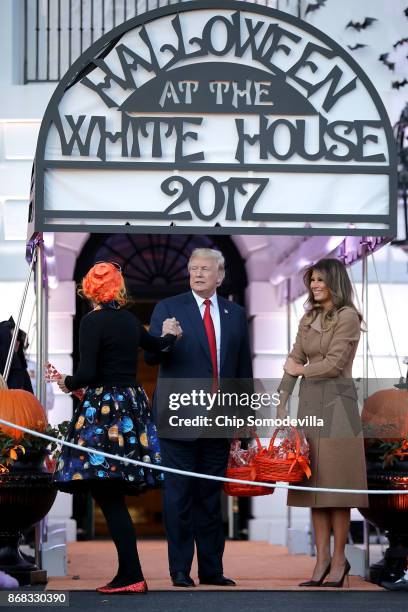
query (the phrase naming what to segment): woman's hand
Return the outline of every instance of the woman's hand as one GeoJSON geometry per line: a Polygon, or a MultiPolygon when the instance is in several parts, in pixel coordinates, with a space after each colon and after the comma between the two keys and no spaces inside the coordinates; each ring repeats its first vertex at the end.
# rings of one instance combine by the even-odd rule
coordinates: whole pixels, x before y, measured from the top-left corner
{"type": "Polygon", "coordinates": [[[65,393],[70,393],[69,389],[66,387],[65,383],[66,375],[63,374],[59,380],[57,382],[58,385],[62,392],[63,391],[65,393]]]}
{"type": "Polygon", "coordinates": [[[302,376],[304,373],[304,368],[303,364],[298,364],[293,358],[289,357],[288,357],[284,365],[284,371],[288,374],[292,376],[297,376],[295,377],[302,376]]]}
{"type": "Polygon", "coordinates": [[[282,406],[280,405],[277,407],[276,418],[282,420],[286,418],[289,414],[287,410],[286,406],[282,406]]]}
{"type": "Polygon", "coordinates": [[[162,330],[162,336],[169,334],[175,335],[179,339],[182,335],[182,329],[179,323],[176,319],[175,317],[171,318],[168,318],[163,321],[162,330]]]}
{"type": "Polygon", "coordinates": [[[282,419],[282,420],[289,415],[287,408],[287,404],[289,396],[289,394],[282,390],[279,393],[279,403],[276,408],[276,418],[278,419],[282,419]]]}

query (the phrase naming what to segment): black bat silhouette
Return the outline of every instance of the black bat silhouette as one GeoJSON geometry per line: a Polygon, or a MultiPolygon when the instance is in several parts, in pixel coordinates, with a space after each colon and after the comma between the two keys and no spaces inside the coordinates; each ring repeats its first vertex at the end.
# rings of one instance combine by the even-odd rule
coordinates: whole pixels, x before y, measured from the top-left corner
{"type": "Polygon", "coordinates": [[[353,51],[362,48],[369,46],[365,44],[363,44],[358,43],[353,46],[347,45],[348,48],[353,51]]]}
{"type": "Polygon", "coordinates": [[[319,9],[323,6],[324,6],[327,0],[317,0],[317,2],[315,4],[309,3],[306,8],[305,13],[305,17],[309,12],[313,12],[319,9]]]}
{"type": "Polygon", "coordinates": [[[408,9],[407,7],[404,11],[405,16],[408,17],[408,9]]]}
{"type": "Polygon", "coordinates": [[[393,45],[393,48],[397,48],[397,47],[406,43],[408,43],[408,38],[403,38],[399,40],[393,45]]]}
{"type": "Polygon", "coordinates": [[[400,81],[393,81],[392,84],[392,88],[397,89],[399,89],[403,87],[408,84],[408,79],[404,79],[400,81]]]}
{"type": "Polygon", "coordinates": [[[363,22],[356,22],[350,21],[346,26],[346,28],[352,28],[360,32],[362,29],[366,29],[368,27],[374,22],[378,20],[379,19],[369,17],[365,17],[363,22]]]}
{"type": "Polygon", "coordinates": [[[388,59],[389,53],[385,53],[381,55],[380,54],[379,59],[380,61],[391,70],[394,70],[395,66],[395,63],[393,62],[389,62],[388,59]]]}

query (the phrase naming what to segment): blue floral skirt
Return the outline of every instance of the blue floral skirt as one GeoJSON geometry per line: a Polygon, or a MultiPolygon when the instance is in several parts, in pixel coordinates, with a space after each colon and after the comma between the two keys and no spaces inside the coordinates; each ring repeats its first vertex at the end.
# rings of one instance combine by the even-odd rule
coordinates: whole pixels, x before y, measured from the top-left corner
{"type": "Polygon", "coordinates": [[[83,400],[76,409],[68,430],[66,441],[96,450],[93,452],[87,452],[63,446],[57,458],[56,470],[53,477],[54,485],[60,490],[72,493],[90,486],[113,485],[126,495],[134,495],[160,485],[163,480],[163,473],[159,470],[135,465],[128,462],[106,458],[97,451],[102,451],[128,459],[138,460],[150,464],[160,465],[161,457],[156,428],[151,418],[150,407],[146,394],[141,386],[129,387],[104,386],[88,389],[83,400]]]}

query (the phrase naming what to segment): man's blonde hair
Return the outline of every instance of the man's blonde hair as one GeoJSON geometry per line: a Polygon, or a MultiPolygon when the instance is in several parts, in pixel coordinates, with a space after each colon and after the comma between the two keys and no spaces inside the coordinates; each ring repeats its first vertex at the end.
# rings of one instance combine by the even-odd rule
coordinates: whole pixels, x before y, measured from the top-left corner
{"type": "Polygon", "coordinates": [[[221,283],[224,279],[225,275],[225,261],[224,257],[221,252],[215,249],[207,248],[197,248],[192,251],[188,264],[188,270],[190,270],[192,260],[197,257],[204,258],[212,259],[216,261],[218,268],[218,270],[221,274],[221,283]]]}

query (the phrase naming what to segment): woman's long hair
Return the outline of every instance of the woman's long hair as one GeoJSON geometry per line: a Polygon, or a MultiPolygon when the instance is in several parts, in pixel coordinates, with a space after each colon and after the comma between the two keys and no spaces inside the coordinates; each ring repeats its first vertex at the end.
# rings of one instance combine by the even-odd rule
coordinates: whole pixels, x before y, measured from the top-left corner
{"type": "Polygon", "coordinates": [[[322,326],[330,326],[330,322],[334,319],[337,310],[343,307],[350,307],[355,310],[361,323],[363,319],[361,314],[356,307],[354,303],[354,292],[345,265],[337,259],[333,258],[323,258],[305,271],[303,278],[304,283],[308,291],[308,296],[305,305],[308,322],[312,322],[322,311],[321,305],[315,301],[310,285],[313,272],[320,273],[331,294],[331,300],[334,306],[328,311],[323,313],[322,326]]]}

